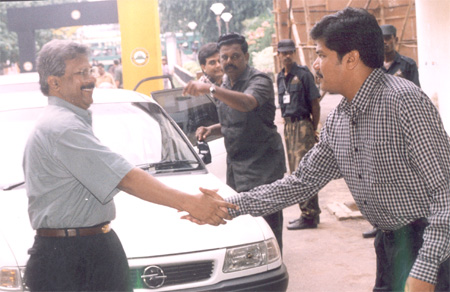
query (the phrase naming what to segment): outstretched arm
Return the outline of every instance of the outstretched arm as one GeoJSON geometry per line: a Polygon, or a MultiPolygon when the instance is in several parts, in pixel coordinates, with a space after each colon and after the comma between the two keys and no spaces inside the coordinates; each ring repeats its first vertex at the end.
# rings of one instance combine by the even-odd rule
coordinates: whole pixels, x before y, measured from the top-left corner
{"type": "Polygon", "coordinates": [[[215,197],[203,194],[191,195],[169,187],[156,179],[144,171],[138,168],[133,168],[119,183],[118,188],[130,194],[150,202],[174,208],[181,211],[186,211],[191,215],[201,221],[213,225],[226,224],[225,219],[232,219],[228,213],[226,208],[238,208],[234,205],[224,201],[220,197],[215,197]]]}
{"type": "MultiPolygon", "coordinates": [[[[239,111],[243,112],[247,112],[251,111],[257,107],[258,105],[256,98],[248,94],[223,88],[221,87],[216,87],[216,93],[214,93],[214,97],[218,99],[232,108],[239,111]]],[[[182,94],[188,94],[192,95],[197,96],[210,93],[210,85],[196,81],[190,81],[185,87],[182,94]]]]}

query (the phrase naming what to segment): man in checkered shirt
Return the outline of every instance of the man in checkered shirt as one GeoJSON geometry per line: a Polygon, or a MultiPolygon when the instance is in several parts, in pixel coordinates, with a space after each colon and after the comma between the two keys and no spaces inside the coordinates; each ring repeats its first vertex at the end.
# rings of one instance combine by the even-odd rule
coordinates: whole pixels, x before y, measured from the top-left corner
{"type": "Polygon", "coordinates": [[[313,65],[323,90],[345,96],[340,103],[329,115],[320,135],[320,142],[305,155],[294,174],[270,184],[260,186],[227,199],[241,208],[237,211],[229,210],[232,217],[247,214],[262,216],[308,199],[333,179],[344,178],[361,212],[370,223],[379,229],[374,243],[377,257],[377,273],[374,291],[450,291],[449,279],[450,231],[450,142],[438,112],[424,92],[408,80],[385,74],[382,69],[384,54],[382,33],[375,18],[363,9],[347,8],[335,14],[326,16],[311,30],[311,37],[316,41],[318,57],[313,65]]]}

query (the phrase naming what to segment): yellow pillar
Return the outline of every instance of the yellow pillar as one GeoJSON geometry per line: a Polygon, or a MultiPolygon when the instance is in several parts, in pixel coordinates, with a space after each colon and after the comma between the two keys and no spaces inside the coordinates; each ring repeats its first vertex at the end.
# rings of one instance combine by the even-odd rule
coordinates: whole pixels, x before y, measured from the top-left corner
{"type": "MultiPolygon", "coordinates": [[[[123,79],[124,88],[132,90],[142,79],[149,77],[162,75],[161,53],[160,30],[158,7],[158,0],[117,0],[119,20],[121,35],[123,79]]],[[[149,81],[140,85],[137,91],[148,95],[153,91],[163,89],[163,81],[162,80],[149,81]]]]}

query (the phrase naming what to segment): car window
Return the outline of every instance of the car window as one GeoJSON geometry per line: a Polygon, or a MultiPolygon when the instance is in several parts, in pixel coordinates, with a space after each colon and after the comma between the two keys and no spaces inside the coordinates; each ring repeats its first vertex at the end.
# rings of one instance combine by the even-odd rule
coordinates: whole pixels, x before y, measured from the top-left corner
{"type": "MultiPolygon", "coordinates": [[[[152,92],[152,96],[166,111],[184,132],[193,145],[197,145],[197,141],[195,135],[197,128],[201,126],[208,126],[219,123],[218,115],[215,103],[208,95],[204,95],[195,97],[189,95],[183,96],[182,93],[182,89],[175,89],[152,92]]],[[[208,137],[207,141],[218,139],[223,136],[214,136],[212,135],[208,137]]]]}
{"type": "MultiPolygon", "coordinates": [[[[133,164],[144,169],[154,175],[163,175],[169,173],[187,171],[206,171],[203,164],[198,158],[193,149],[173,125],[171,121],[156,104],[143,102],[141,103],[125,103],[95,104],[90,107],[93,113],[93,126],[94,132],[101,142],[112,150],[120,154],[133,164]]],[[[2,140],[2,151],[0,151],[0,188],[4,188],[24,181],[22,166],[23,153],[29,133],[33,130],[35,121],[44,109],[36,108],[0,112],[0,132],[4,138],[2,140]]]]}

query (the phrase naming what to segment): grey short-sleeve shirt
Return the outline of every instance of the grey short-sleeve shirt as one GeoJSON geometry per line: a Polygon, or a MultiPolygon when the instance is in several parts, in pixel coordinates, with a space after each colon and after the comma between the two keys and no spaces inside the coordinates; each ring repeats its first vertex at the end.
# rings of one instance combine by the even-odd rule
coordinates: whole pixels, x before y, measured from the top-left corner
{"type": "Polygon", "coordinates": [[[283,177],[286,168],[283,144],[274,122],[276,108],[274,102],[274,90],[272,81],[269,76],[248,65],[233,87],[226,76],[221,87],[251,95],[257,100],[258,106],[250,112],[240,112],[219,101],[217,103],[218,113],[227,153],[227,183],[238,191],[245,191],[262,184],[269,183],[283,177]]]}
{"type": "Polygon", "coordinates": [[[34,229],[43,228],[57,228],[86,227],[113,220],[115,216],[115,207],[112,198],[120,191],[116,187],[122,179],[134,166],[102,144],[95,136],[92,129],[92,119],[91,112],[77,107],[57,97],[49,97],[49,104],[44,110],[28,140],[25,150],[23,163],[27,193],[29,198],[29,204],[28,208],[31,224],[34,229]]]}

